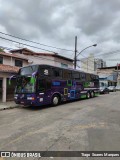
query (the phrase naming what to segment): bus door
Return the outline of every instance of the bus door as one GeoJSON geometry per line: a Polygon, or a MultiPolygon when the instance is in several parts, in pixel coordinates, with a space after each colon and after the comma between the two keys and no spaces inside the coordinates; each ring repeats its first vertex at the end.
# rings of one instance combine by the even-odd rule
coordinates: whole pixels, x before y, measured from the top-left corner
{"type": "Polygon", "coordinates": [[[38,80],[37,90],[38,92],[39,102],[44,103],[45,104],[50,103],[51,97],[50,98],[51,92],[51,80],[48,78],[41,78],[39,79],[38,80]]]}

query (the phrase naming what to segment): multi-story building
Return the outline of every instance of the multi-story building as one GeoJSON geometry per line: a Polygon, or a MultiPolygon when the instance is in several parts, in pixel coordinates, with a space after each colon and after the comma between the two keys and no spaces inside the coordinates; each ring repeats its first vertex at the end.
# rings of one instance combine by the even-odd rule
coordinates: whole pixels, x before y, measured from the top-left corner
{"type": "Polygon", "coordinates": [[[97,68],[101,68],[106,67],[106,62],[101,59],[95,59],[93,54],[89,54],[91,55],[86,58],[81,59],[81,70],[85,71],[86,72],[92,73],[96,73],[97,69],[97,68]]]}
{"type": "Polygon", "coordinates": [[[106,67],[106,63],[107,62],[103,61],[103,59],[96,59],[94,60],[95,70],[98,68],[102,68],[106,67]]]}
{"type": "Polygon", "coordinates": [[[80,62],[81,64],[81,70],[85,72],[92,73],[94,73],[95,69],[94,71],[94,55],[93,54],[89,54],[91,55],[86,58],[82,58],[80,62]]]}

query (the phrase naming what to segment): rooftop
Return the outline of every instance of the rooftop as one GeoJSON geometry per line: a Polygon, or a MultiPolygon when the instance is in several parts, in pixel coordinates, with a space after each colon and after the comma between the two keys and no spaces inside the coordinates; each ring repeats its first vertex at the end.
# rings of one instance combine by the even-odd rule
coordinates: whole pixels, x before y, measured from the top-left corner
{"type": "Polygon", "coordinates": [[[73,62],[73,59],[65,57],[56,53],[46,53],[38,52],[40,53],[36,52],[35,52],[26,48],[21,48],[23,49],[17,49],[9,51],[12,53],[18,53],[27,55],[31,55],[35,56],[33,55],[40,56],[49,56],[56,57],[66,60],[73,62]]]}
{"type": "MultiPolygon", "coordinates": [[[[108,69],[113,69],[117,70],[117,64],[116,66],[112,66],[100,68],[97,69],[101,70],[108,69]]],[[[118,66],[118,69],[120,69],[120,66],[118,66]]]]}
{"type": "Polygon", "coordinates": [[[20,59],[29,60],[26,58],[24,58],[15,54],[6,53],[4,52],[0,52],[0,55],[10,57],[20,59]]]}
{"type": "Polygon", "coordinates": [[[0,72],[11,73],[17,73],[19,71],[19,67],[13,66],[8,65],[0,64],[0,72]]]}

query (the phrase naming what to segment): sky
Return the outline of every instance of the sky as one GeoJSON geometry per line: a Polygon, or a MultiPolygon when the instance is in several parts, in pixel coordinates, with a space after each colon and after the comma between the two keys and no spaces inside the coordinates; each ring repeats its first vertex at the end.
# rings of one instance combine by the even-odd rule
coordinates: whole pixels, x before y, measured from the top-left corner
{"type": "MultiPolygon", "coordinates": [[[[120,63],[120,4],[120,0],[23,0],[0,0],[0,32],[10,34],[22,38],[37,42],[43,44],[60,48],[66,49],[71,51],[62,50],[35,44],[10,37],[4,35],[0,33],[0,37],[8,38],[26,44],[30,45],[57,53],[67,57],[74,58],[75,42],[75,36],[77,36],[77,49],[78,53],[88,46],[92,46],[94,44],[98,45],[95,47],[91,47],[83,51],[79,57],[80,59],[86,57],[92,52],[96,58],[102,58],[106,61],[108,66],[117,65],[115,64],[120,63]]],[[[4,40],[0,38],[0,46],[3,46],[13,48],[22,47],[26,48],[27,46],[20,44],[19,46],[17,43],[4,40]]],[[[33,50],[40,52],[47,52],[40,49],[30,48],[33,50]]]]}

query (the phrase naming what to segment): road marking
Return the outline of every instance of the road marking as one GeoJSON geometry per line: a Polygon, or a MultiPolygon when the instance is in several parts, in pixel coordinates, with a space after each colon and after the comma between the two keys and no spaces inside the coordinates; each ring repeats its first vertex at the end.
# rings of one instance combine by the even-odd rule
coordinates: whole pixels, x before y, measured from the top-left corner
{"type": "Polygon", "coordinates": [[[93,128],[104,128],[108,125],[106,123],[102,122],[98,123],[93,123],[85,125],[78,125],[74,127],[76,128],[86,129],[93,128]]]}

